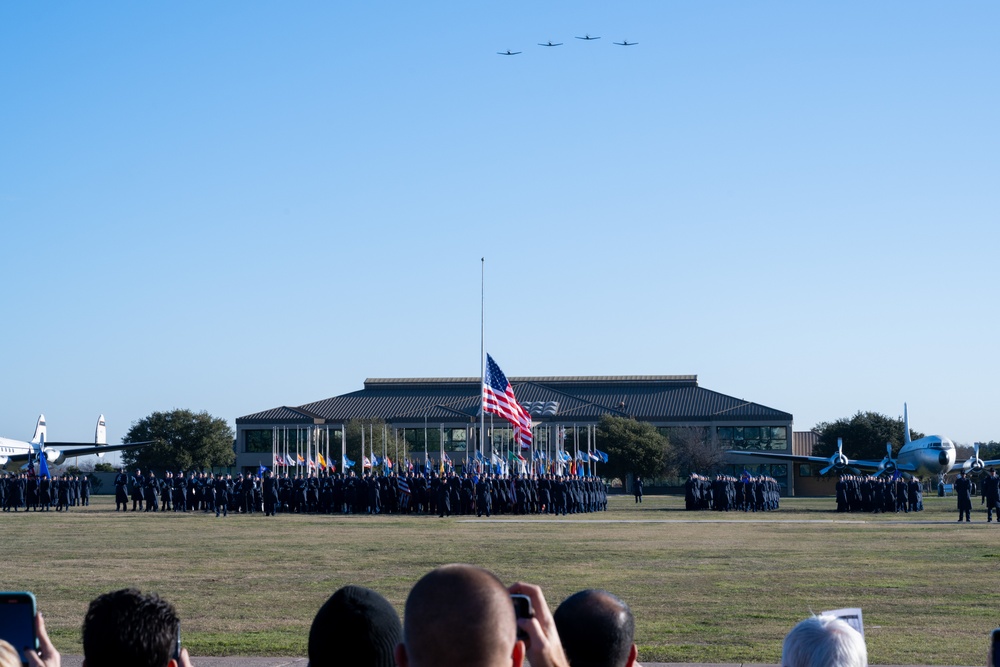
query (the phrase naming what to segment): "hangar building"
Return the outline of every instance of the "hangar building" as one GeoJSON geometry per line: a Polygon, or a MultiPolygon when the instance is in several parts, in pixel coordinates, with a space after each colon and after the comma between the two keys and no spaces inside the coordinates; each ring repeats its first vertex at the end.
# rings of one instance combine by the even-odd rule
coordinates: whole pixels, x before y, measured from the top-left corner
{"type": "MultiPolygon", "coordinates": [[[[533,438],[539,447],[549,447],[557,441],[565,443],[564,449],[586,448],[602,415],[629,417],[652,424],[669,436],[673,429],[700,429],[706,439],[724,449],[766,450],[772,452],[792,452],[793,414],[700,387],[696,375],[636,376],[509,377],[518,401],[532,414],[533,438]]],[[[479,439],[481,380],[477,377],[457,378],[368,378],[360,390],[295,407],[282,406],[237,418],[237,468],[248,471],[272,462],[272,451],[300,442],[326,442],[334,459],[339,461],[342,429],[349,420],[379,420],[393,430],[389,438],[398,460],[401,445],[404,457],[444,451],[460,470],[479,439]]],[[[792,466],[733,456],[729,470],[738,476],[745,468],[756,474],[769,474],[779,481],[783,494],[794,494],[792,466]]],[[[487,437],[496,450],[512,439],[503,419],[486,417],[487,437]]]]}

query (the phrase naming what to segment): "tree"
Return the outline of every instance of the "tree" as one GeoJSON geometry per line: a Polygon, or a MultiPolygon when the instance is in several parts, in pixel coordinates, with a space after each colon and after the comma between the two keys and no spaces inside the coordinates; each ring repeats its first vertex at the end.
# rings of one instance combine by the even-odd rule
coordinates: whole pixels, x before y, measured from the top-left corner
{"type": "Polygon", "coordinates": [[[117,472],[115,468],[111,463],[105,462],[98,462],[93,467],[93,471],[96,472],[113,473],[117,472]]]}
{"type": "Polygon", "coordinates": [[[617,478],[624,483],[628,474],[655,477],[665,472],[670,444],[667,438],[659,433],[651,424],[628,418],[603,415],[597,429],[597,446],[608,455],[608,462],[601,467],[601,472],[609,478],[617,478]]]}
{"type": "Polygon", "coordinates": [[[127,467],[137,467],[141,469],[174,470],[204,469],[220,466],[229,466],[235,462],[235,453],[233,445],[234,433],[224,419],[212,417],[208,412],[195,413],[189,410],[174,410],[170,412],[156,412],[133,424],[124,438],[125,443],[149,441],[153,443],[140,448],[124,450],[122,454],[123,464],[127,467]]]}
{"type": "MultiPolygon", "coordinates": [[[[843,439],[843,452],[848,458],[874,460],[879,461],[886,455],[886,442],[891,443],[894,457],[903,445],[904,422],[901,417],[895,419],[879,413],[860,411],[851,418],[842,418],[833,422],[823,422],[816,425],[815,429],[820,435],[819,440],[814,448],[813,455],[827,457],[836,452],[838,437],[843,439]]],[[[910,429],[910,436],[913,440],[921,438],[923,434],[910,429]]]]}
{"type": "MultiPolygon", "coordinates": [[[[382,457],[384,444],[388,452],[394,452],[394,444],[391,436],[391,432],[387,433],[387,440],[383,443],[383,431],[386,421],[378,419],[371,419],[365,420],[353,419],[346,422],[346,453],[348,458],[356,463],[352,469],[358,475],[364,474],[363,457],[371,453],[374,441],[374,449],[377,456],[382,457]],[[364,446],[364,452],[362,452],[362,438],[364,446]]],[[[340,471],[341,462],[334,460],[340,471]]],[[[339,459],[340,448],[338,444],[337,450],[339,459]]],[[[331,456],[334,449],[331,445],[331,456]]]]}
{"type": "Polygon", "coordinates": [[[670,435],[669,439],[671,452],[670,461],[670,468],[678,472],[682,477],[694,472],[708,474],[720,471],[726,464],[725,450],[720,446],[712,443],[709,432],[704,427],[680,427],[670,429],[670,435]]]}

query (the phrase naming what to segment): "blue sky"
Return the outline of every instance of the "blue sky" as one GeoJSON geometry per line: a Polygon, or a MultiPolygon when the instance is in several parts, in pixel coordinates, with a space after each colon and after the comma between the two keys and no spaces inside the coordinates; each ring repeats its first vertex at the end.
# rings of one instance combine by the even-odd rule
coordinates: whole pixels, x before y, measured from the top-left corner
{"type": "Polygon", "coordinates": [[[486,257],[487,348],[508,375],[696,374],[704,387],[792,412],[798,430],[867,409],[898,416],[908,401],[912,427],[967,442],[1000,438],[995,420],[998,315],[996,304],[1000,155],[997,126],[1000,5],[994,2],[731,2],[0,3],[0,221],[3,231],[1,435],[28,439],[39,411],[46,413],[52,440],[88,439],[98,414],[106,413],[112,443],[151,411],[187,407],[229,419],[282,404],[296,405],[359,389],[366,377],[475,376],[480,358],[480,257],[486,257]]]}

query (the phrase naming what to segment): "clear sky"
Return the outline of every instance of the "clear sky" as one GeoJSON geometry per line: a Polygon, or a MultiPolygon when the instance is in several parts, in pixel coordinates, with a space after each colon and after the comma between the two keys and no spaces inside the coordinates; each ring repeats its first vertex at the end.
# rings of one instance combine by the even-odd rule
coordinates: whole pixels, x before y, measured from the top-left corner
{"type": "Polygon", "coordinates": [[[480,367],[480,257],[486,257],[487,348],[508,375],[697,374],[707,388],[791,412],[800,430],[866,409],[899,416],[907,401],[913,428],[963,441],[1000,439],[996,418],[998,363],[997,265],[1000,213],[1000,2],[903,0],[827,2],[688,1],[180,2],[0,2],[0,228],[2,232],[0,435],[28,440],[39,412],[47,414],[50,440],[90,440],[98,413],[106,413],[111,443],[151,411],[186,407],[229,419],[280,405],[297,405],[360,389],[366,377],[476,376],[480,367]]]}

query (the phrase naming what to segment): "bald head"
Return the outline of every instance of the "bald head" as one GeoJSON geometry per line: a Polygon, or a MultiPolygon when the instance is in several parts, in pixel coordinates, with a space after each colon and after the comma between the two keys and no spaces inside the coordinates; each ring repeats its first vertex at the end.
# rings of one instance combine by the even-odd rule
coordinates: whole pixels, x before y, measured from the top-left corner
{"type": "Polygon", "coordinates": [[[634,618],[627,604],[607,591],[590,589],[573,594],[559,605],[554,615],[555,624],[566,655],[572,667],[624,667],[635,660],[634,643],[634,618]]]}
{"type": "Polygon", "coordinates": [[[486,570],[468,565],[447,565],[432,571],[419,580],[411,590],[405,605],[402,651],[397,651],[397,663],[411,667],[454,667],[510,665],[515,648],[517,626],[512,603],[508,591],[496,576],[486,570]]]}

